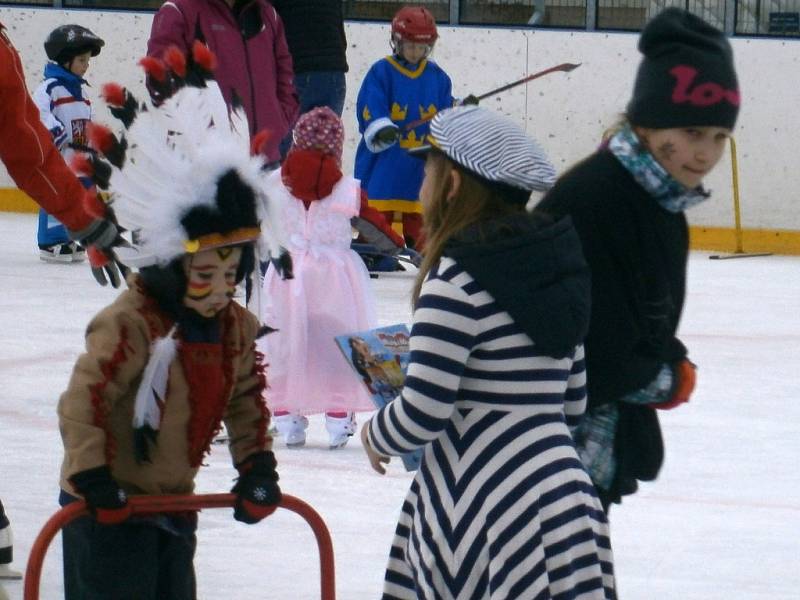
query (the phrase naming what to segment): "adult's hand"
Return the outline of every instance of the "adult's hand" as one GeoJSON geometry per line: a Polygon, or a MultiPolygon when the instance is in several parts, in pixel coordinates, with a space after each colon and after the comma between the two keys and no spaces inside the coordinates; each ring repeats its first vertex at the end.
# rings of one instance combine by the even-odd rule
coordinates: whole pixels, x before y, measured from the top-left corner
{"type": "Polygon", "coordinates": [[[77,232],[69,231],[69,237],[82,245],[87,251],[93,275],[99,284],[105,286],[110,282],[115,289],[120,286],[122,279],[127,273],[128,269],[118,260],[113,250],[116,246],[128,246],[128,242],[122,237],[116,224],[111,219],[99,218],[91,222],[87,228],[77,232]]]}

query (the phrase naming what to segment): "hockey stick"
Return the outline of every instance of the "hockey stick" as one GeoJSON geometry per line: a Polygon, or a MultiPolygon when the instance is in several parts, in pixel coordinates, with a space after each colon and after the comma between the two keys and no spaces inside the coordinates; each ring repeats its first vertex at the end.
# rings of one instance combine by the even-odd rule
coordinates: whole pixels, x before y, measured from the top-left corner
{"type": "Polygon", "coordinates": [[[553,72],[570,72],[579,67],[581,63],[576,64],[572,63],[563,63],[531,75],[529,75],[521,79],[492,90],[477,97],[479,101],[533,80],[544,76],[553,72]]]}
{"type": "MultiPolygon", "coordinates": [[[[555,66],[527,76],[518,80],[489,91],[476,97],[479,101],[526,83],[554,72],[570,72],[579,67],[581,63],[563,63],[555,66]]],[[[411,122],[404,126],[404,130],[408,131],[417,127],[427,122],[433,118],[434,114],[422,118],[411,122]]]]}
{"type": "Polygon", "coordinates": [[[395,254],[386,253],[379,250],[372,245],[353,242],[351,245],[351,249],[361,256],[365,255],[378,258],[389,258],[397,260],[404,263],[418,267],[421,261],[421,255],[409,247],[401,249],[399,253],[395,254]]]}

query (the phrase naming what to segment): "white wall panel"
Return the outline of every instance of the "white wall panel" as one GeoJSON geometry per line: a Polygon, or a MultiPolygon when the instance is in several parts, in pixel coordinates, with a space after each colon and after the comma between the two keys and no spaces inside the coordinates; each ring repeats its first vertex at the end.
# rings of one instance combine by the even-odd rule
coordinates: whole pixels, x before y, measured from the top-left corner
{"type": "MultiPolygon", "coordinates": [[[[516,120],[543,145],[561,172],[597,147],[603,130],[612,124],[627,104],[639,59],[636,34],[442,26],[433,58],[452,76],[455,95],[478,94],[562,62],[580,62],[582,66],[571,73],[555,73],[483,102],[516,120]]],[[[743,225],[748,228],[800,230],[800,141],[800,85],[800,40],[734,38],[732,42],[740,78],[743,104],[737,131],[743,225]]],[[[97,96],[102,83],[114,80],[144,95],[143,78],[135,62],[144,53],[152,16],[148,13],[79,11],[1,7],[0,18],[21,54],[30,88],[39,84],[45,59],[42,43],[48,32],[59,24],[74,22],[87,26],[108,42],[91,67],[87,77],[93,86],[89,93],[99,121],[114,122],[97,96]]],[[[361,79],[374,61],[389,52],[387,24],[348,23],[348,90],[344,118],[346,129],[345,167],[350,169],[358,137],[353,108],[361,79]]],[[[706,183],[715,192],[711,200],[689,212],[690,221],[696,225],[729,227],[733,225],[730,163],[728,154],[706,183]]],[[[13,185],[5,172],[0,169],[0,187],[13,185]]]]}

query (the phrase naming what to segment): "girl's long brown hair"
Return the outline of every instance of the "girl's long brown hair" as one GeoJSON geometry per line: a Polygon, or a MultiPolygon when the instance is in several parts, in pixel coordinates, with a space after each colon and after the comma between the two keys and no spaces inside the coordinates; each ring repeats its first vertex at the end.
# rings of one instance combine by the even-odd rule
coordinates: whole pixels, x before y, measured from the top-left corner
{"type": "Polygon", "coordinates": [[[425,242],[423,257],[412,292],[412,307],[416,307],[422,285],[428,274],[441,258],[448,241],[468,227],[500,216],[517,213],[525,213],[524,205],[509,203],[499,190],[494,189],[439,152],[430,152],[426,160],[426,178],[431,178],[430,186],[431,194],[430,201],[423,204],[423,230],[425,242]],[[451,189],[450,170],[456,170],[460,173],[461,181],[459,188],[452,197],[448,199],[451,189]]]}

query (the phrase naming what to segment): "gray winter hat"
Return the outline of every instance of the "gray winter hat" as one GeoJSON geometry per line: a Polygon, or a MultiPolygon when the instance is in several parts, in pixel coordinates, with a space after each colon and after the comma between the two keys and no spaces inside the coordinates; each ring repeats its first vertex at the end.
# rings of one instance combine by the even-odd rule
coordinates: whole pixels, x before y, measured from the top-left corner
{"type": "Polygon", "coordinates": [[[427,144],[414,150],[414,155],[436,149],[458,164],[487,181],[507,185],[517,189],[528,191],[549,189],[554,184],[556,176],[555,170],[542,148],[515,123],[508,118],[478,106],[470,105],[445,109],[436,114],[432,121],[426,139],[427,144]]]}

